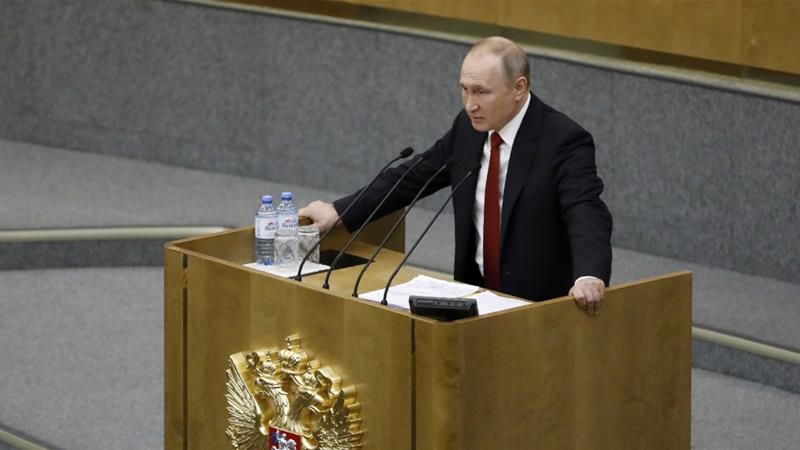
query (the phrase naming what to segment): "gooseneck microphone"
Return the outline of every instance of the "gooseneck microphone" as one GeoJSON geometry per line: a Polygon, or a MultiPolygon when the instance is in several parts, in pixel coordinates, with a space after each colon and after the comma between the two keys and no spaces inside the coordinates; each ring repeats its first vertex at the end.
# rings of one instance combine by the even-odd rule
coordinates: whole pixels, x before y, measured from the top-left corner
{"type": "Polygon", "coordinates": [[[357,298],[358,289],[361,279],[366,271],[394,233],[417,202],[430,183],[451,164],[454,158],[450,157],[424,184],[418,191],[412,202],[405,210],[399,219],[394,224],[390,231],[385,236],[362,269],[358,276],[353,289],[352,296],[357,298]]]}
{"type": "Polygon", "coordinates": [[[360,199],[364,194],[380,177],[388,168],[398,160],[406,158],[415,152],[411,147],[407,147],[402,150],[398,156],[393,159],[383,167],[367,186],[359,192],[356,196],[348,205],[333,225],[327,230],[304,256],[299,266],[297,274],[294,279],[297,281],[302,281],[302,269],[307,260],[310,256],[333,229],[341,222],[343,217],[360,199]]]}
{"type": "Polygon", "coordinates": [[[385,286],[381,305],[387,305],[387,294],[393,280],[399,271],[405,264],[407,260],[427,233],[435,221],[440,215],[452,198],[455,193],[464,182],[471,176],[479,170],[480,164],[476,163],[469,171],[453,188],[449,196],[423,231],[391,275],[388,280],[385,286]]]}
{"type": "Polygon", "coordinates": [[[389,191],[384,196],[380,202],[365,220],[356,232],[353,233],[345,245],[333,261],[326,275],[322,288],[329,289],[329,279],[332,272],[335,268],[337,263],[349,248],[358,236],[369,223],[378,211],[383,205],[389,197],[408,174],[412,170],[425,160],[426,156],[425,154],[420,154],[416,159],[403,173],[396,181],[389,191]]]}

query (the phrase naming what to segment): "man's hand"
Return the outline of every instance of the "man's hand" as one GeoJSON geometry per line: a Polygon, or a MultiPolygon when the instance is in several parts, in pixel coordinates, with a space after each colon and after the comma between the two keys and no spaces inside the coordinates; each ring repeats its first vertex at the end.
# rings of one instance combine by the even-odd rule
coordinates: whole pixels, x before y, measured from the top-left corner
{"type": "Polygon", "coordinates": [[[339,218],[339,216],[332,204],[319,201],[314,201],[298,211],[298,215],[309,217],[313,223],[319,227],[321,233],[325,232],[334,225],[339,218]]]}
{"type": "Polygon", "coordinates": [[[591,315],[598,315],[603,301],[605,285],[602,280],[591,277],[578,279],[568,293],[574,296],[577,305],[591,315]]]}

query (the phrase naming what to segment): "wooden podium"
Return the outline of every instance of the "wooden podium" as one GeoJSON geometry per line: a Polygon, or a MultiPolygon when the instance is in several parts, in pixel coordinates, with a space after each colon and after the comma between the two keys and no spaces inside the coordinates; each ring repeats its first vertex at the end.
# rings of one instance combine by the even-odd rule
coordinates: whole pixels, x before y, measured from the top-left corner
{"type": "MultiPolygon", "coordinates": [[[[280,347],[288,335],[300,335],[303,349],[341,376],[342,384],[356,387],[365,450],[524,449],[689,449],[690,443],[691,355],[691,273],[681,272],[608,288],[601,315],[592,318],[576,307],[572,298],[567,297],[446,324],[349,296],[360,266],[336,270],[331,277],[331,290],[321,289],[323,274],[305,276],[302,282],[275,277],[241,266],[253,260],[253,228],[246,228],[173,242],[165,245],[165,448],[216,449],[233,448],[225,432],[228,421],[226,386],[229,354],[269,347],[280,347]]],[[[404,253],[404,231],[402,227],[363,278],[360,292],[381,288],[404,253]]],[[[373,223],[349,252],[366,258],[398,215],[394,214],[373,223]]],[[[337,228],[323,244],[323,249],[340,249],[348,234],[337,228]]],[[[401,283],[424,271],[406,266],[394,282],[401,283]]]]}

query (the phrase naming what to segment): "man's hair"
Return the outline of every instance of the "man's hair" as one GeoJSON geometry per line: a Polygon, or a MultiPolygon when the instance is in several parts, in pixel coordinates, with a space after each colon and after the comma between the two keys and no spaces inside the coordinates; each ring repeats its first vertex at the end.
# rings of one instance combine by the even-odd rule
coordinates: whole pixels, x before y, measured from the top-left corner
{"type": "Polygon", "coordinates": [[[524,76],[529,83],[530,68],[526,53],[520,46],[507,38],[497,36],[493,36],[482,39],[473,45],[468,53],[486,52],[496,56],[500,57],[504,75],[510,86],[513,85],[517,78],[524,76]]]}

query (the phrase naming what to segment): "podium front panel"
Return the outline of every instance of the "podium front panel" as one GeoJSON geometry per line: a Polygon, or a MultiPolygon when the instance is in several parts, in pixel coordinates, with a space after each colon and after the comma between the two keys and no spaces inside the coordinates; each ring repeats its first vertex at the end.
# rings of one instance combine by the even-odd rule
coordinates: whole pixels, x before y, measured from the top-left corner
{"type": "MultiPolygon", "coordinates": [[[[225,431],[229,421],[226,391],[228,356],[267,348],[281,351],[288,336],[300,336],[303,350],[321,365],[332,369],[341,379],[342,387],[354,388],[364,433],[363,448],[387,448],[408,449],[412,447],[412,320],[408,314],[318,288],[318,276],[309,278],[310,283],[299,283],[246,268],[240,265],[252,259],[252,229],[242,229],[207,237],[182,241],[165,249],[165,448],[218,449],[233,448],[225,431]]],[[[393,239],[393,246],[402,248],[402,237],[393,239]]],[[[335,234],[332,243],[342,241],[335,234]]]]}
{"type": "MultiPolygon", "coordinates": [[[[577,308],[572,298],[557,299],[480,317],[452,322],[439,322],[349,297],[359,267],[342,268],[331,279],[331,290],[319,289],[324,275],[307,276],[302,283],[268,275],[240,265],[252,260],[252,228],[171,243],[165,250],[165,444],[166,448],[217,449],[232,448],[226,432],[229,416],[225,397],[229,355],[283,347],[286,337],[300,335],[303,351],[340,376],[344,385],[356,388],[364,449],[437,450],[479,448],[527,449],[688,449],[690,444],[691,366],[691,273],[678,273],[608,288],[601,315],[594,317],[577,308]]],[[[403,237],[394,237],[393,249],[383,252],[362,283],[361,292],[380,287],[402,257],[403,237]]],[[[374,247],[362,240],[352,248],[359,256],[368,256],[374,247]]],[[[340,246],[348,235],[340,228],[326,246],[340,246]]],[[[404,282],[422,271],[406,267],[395,281],[404,282]]],[[[381,232],[372,230],[370,239],[374,242],[381,232]]]]}
{"type": "Polygon", "coordinates": [[[686,449],[690,448],[691,394],[691,273],[680,273],[608,288],[600,316],[590,316],[576,306],[572,298],[557,299],[483,317],[448,323],[418,320],[415,326],[416,450],[434,450],[475,448],[532,449],[686,449]]]}

